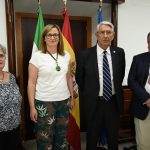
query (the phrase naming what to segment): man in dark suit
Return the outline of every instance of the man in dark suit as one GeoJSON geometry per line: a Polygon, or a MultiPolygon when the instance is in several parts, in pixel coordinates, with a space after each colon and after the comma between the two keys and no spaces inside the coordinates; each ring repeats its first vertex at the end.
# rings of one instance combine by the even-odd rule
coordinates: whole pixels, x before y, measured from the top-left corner
{"type": "Polygon", "coordinates": [[[86,119],[87,131],[87,139],[86,150],[96,150],[98,138],[104,126],[106,130],[106,134],[108,141],[108,150],[118,150],[118,140],[119,118],[120,112],[124,111],[123,110],[123,95],[122,82],[124,77],[125,69],[125,58],[124,49],[117,47],[112,47],[111,42],[114,37],[114,26],[110,22],[104,21],[97,25],[97,29],[96,36],[98,41],[96,46],[83,50],[79,51],[76,55],[77,64],[76,73],[76,80],[79,87],[80,98],[81,98],[83,105],[85,111],[84,111],[86,119]],[[108,77],[110,82],[108,86],[104,84],[108,82],[104,80],[105,76],[103,70],[107,69],[102,67],[106,66],[109,73],[108,77]],[[107,61],[104,61],[104,55],[106,56],[105,59],[107,61]],[[103,64],[107,62],[108,66],[103,64]],[[103,93],[109,94],[107,95],[103,93]]]}
{"type": "Polygon", "coordinates": [[[135,56],[134,55],[133,59],[129,73],[128,80],[128,84],[130,88],[131,88],[133,92],[133,96],[131,106],[131,115],[135,116],[134,117],[135,128],[136,134],[137,149],[140,150],[150,150],[150,32],[147,37],[148,47],[149,51],[135,56]]]}

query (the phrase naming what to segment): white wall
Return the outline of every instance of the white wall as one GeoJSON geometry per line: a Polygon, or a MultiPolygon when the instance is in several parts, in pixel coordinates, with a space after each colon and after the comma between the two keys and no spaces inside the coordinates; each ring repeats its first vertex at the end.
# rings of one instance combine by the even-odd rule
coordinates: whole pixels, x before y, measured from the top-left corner
{"type": "Polygon", "coordinates": [[[150,33],[150,0],[125,0],[125,3],[120,5],[119,4],[118,13],[118,46],[124,48],[126,55],[126,75],[124,81],[125,86],[127,83],[127,78],[130,67],[132,60],[133,56],[147,51],[147,35],[149,31],[150,33]]]}
{"type": "MultiPolygon", "coordinates": [[[[0,19],[1,17],[0,26],[0,44],[1,44],[6,47],[7,50],[7,37],[6,24],[6,20],[5,5],[5,0],[0,0],[0,19]]],[[[8,70],[8,60],[7,58],[6,63],[4,70],[8,70]]]]}

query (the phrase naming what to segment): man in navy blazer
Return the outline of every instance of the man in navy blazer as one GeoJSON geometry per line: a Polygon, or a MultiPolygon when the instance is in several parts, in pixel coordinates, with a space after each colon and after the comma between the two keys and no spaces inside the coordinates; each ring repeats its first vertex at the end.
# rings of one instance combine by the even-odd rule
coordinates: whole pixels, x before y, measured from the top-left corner
{"type": "Polygon", "coordinates": [[[149,51],[135,56],[134,55],[133,59],[129,73],[128,80],[128,84],[130,88],[131,88],[133,92],[133,96],[131,106],[131,115],[135,116],[134,117],[135,128],[136,134],[137,149],[140,150],[150,150],[150,106],[150,33],[148,33],[147,39],[148,45],[148,49],[149,51]]]}
{"type": "Polygon", "coordinates": [[[111,42],[114,37],[114,26],[110,22],[104,21],[97,25],[97,29],[96,36],[98,41],[96,46],[83,50],[79,51],[76,55],[77,64],[76,73],[76,80],[79,87],[80,98],[82,101],[84,113],[87,129],[87,139],[86,150],[96,150],[98,139],[103,127],[106,129],[106,134],[108,142],[108,150],[118,150],[118,140],[119,118],[120,114],[123,110],[123,95],[122,82],[124,77],[125,71],[125,54],[123,49],[118,47],[112,47],[111,42]],[[103,59],[104,51],[106,51],[106,55],[108,60],[110,70],[112,87],[112,95],[110,100],[106,100],[103,95],[103,59]]]}

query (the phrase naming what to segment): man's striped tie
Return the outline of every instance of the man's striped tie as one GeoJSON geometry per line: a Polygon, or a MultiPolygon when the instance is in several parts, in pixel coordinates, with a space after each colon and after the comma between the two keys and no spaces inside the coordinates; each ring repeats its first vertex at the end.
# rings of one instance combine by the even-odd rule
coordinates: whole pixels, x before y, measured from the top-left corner
{"type": "Polygon", "coordinates": [[[104,51],[103,60],[103,96],[105,100],[110,100],[110,99],[112,95],[112,86],[111,79],[110,70],[107,57],[106,55],[107,51],[104,51]]]}

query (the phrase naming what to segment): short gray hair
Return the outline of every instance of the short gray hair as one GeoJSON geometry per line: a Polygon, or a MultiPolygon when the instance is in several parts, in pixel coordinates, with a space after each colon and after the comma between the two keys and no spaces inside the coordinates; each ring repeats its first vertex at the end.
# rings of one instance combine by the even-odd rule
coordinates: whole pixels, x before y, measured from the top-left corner
{"type": "Polygon", "coordinates": [[[0,46],[0,51],[1,49],[5,56],[6,54],[6,49],[1,43],[0,46]]]}
{"type": "Polygon", "coordinates": [[[100,22],[97,26],[97,33],[99,31],[99,27],[102,25],[106,25],[111,27],[111,28],[114,33],[114,26],[111,22],[105,21],[100,22]]]}

